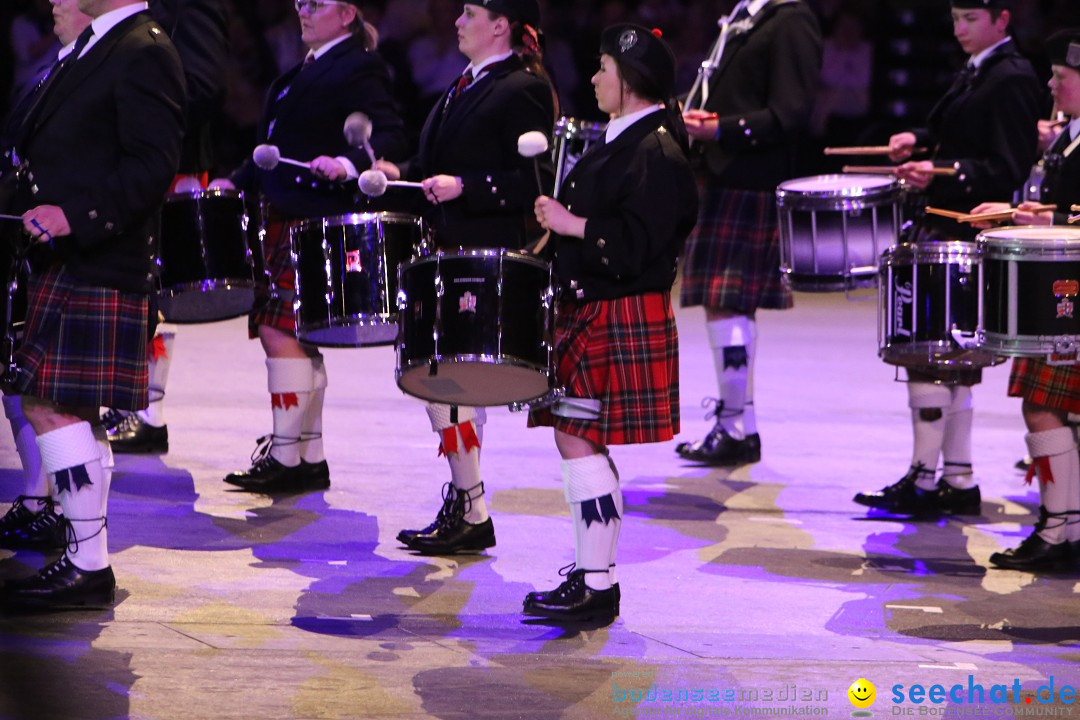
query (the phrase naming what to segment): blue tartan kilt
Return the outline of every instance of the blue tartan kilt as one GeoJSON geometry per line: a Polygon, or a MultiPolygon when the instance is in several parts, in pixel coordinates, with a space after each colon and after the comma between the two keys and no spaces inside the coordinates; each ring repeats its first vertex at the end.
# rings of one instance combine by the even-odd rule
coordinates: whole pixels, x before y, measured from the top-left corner
{"type": "Polygon", "coordinates": [[[28,282],[28,308],[23,342],[14,355],[18,371],[15,383],[16,392],[50,400],[59,405],[73,407],[108,407],[125,410],[138,410],[148,406],[147,324],[149,299],[147,295],[82,284],[58,266],[32,278],[28,282]]]}
{"type": "Polygon", "coordinates": [[[727,310],[749,315],[759,308],[786,309],[794,305],[791,292],[782,281],[780,270],[780,252],[775,195],[769,192],[728,189],[706,181],[703,185],[698,222],[685,247],[680,303],[684,307],[701,305],[713,310],[727,310]]]}

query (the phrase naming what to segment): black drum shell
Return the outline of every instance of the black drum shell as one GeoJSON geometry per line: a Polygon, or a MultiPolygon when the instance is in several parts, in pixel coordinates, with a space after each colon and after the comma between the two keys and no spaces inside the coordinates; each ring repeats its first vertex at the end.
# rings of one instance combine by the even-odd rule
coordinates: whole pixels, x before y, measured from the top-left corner
{"type": "Polygon", "coordinates": [[[401,334],[398,349],[398,383],[404,392],[430,401],[473,406],[507,405],[537,398],[553,388],[554,376],[551,367],[551,341],[552,314],[550,269],[546,263],[520,253],[503,250],[468,250],[450,253],[441,252],[403,264],[399,272],[401,334]]]}

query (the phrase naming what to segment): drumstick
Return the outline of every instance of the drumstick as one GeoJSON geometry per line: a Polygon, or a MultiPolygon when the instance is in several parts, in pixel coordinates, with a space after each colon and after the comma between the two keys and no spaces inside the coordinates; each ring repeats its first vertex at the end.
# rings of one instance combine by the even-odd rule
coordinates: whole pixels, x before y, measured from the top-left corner
{"type": "MultiPolygon", "coordinates": [[[[1010,208],[1009,210],[977,214],[968,214],[955,218],[959,222],[968,222],[991,221],[1012,219],[1019,208],[1010,208]]],[[[1057,205],[1037,205],[1025,210],[1029,212],[1035,212],[1052,211],[1057,209],[1057,205]]]]}
{"type": "Polygon", "coordinates": [[[23,221],[22,216],[16,215],[0,214],[0,220],[17,221],[23,221]]]}
{"type": "Polygon", "coordinates": [[[1080,214],[1071,216],[1067,219],[1067,223],[1070,224],[1074,224],[1078,222],[1080,222],[1080,214]]]}
{"type": "MultiPolygon", "coordinates": [[[[888,174],[897,174],[900,168],[893,166],[843,166],[842,171],[846,173],[888,174]]],[[[932,175],[942,175],[953,176],[957,174],[956,168],[939,168],[935,167],[925,171],[918,172],[926,172],[932,175]]]]}
{"type": "MultiPolygon", "coordinates": [[[[823,150],[825,155],[886,155],[890,153],[890,146],[852,146],[850,147],[827,147],[823,150]]],[[[911,153],[922,153],[926,152],[926,148],[912,148],[911,153]]]]}
{"type": "Polygon", "coordinates": [[[926,213],[945,217],[952,219],[958,219],[965,216],[966,213],[951,211],[928,206],[924,209],[926,213]]]}

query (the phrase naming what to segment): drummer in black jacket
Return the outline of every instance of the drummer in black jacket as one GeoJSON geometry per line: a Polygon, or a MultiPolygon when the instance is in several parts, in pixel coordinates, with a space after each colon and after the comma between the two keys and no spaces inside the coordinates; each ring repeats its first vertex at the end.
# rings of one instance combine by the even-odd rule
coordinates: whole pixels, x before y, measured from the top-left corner
{"type": "MultiPolygon", "coordinates": [[[[555,119],[554,92],[541,63],[539,39],[540,9],[536,0],[468,0],[456,22],[460,50],[470,61],[464,73],[429,113],[421,135],[418,157],[401,167],[386,162],[379,165],[394,180],[403,174],[422,183],[425,225],[432,228],[436,248],[451,251],[461,248],[506,248],[518,250],[539,239],[542,231],[532,218],[531,207],[539,192],[533,160],[520,155],[517,142],[524,133],[540,132],[550,141],[555,119]]],[[[486,414],[484,408],[428,403],[426,408],[432,429],[440,437],[440,453],[447,456],[451,477],[435,521],[423,529],[403,529],[396,539],[421,554],[441,555],[482,551],[496,544],[493,525],[486,506],[480,468],[480,455],[486,414]]],[[[546,152],[536,166],[545,187],[553,185],[554,171],[546,152]]]]}
{"type": "Polygon", "coordinates": [[[249,469],[229,474],[224,481],[252,492],[317,490],[329,486],[329,473],[322,444],[322,413],[327,377],[321,353],[315,347],[298,342],[293,304],[296,284],[290,256],[289,222],[296,220],[339,215],[357,210],[357,177],[371,163],[364,148],[351,146],[342,133],[345,121],[352,112],[365,112],[372,124],[371,144],[378,156],[401,157],[407,148],[403,125],[390,92],[390,78],[385,64],[375,51],[376,34],[362,19],[359,0],[328,2],[324,0],[298,0],[296,4],[304,43],[310,49],[304,61],[273,81],[257,134],[260,143],[276,145],[282,157],[308,163],[306,168],[282,163],[264,170],[249,159],[227,180],[216,180],[211,187],[236,188],[261,195],[267,202],[264,254],[271,279],[271,298],[249,316],[249,335],[260,339],[265,350],[274,432],[260,446],[249,469]]]}
{"type": "MultiPolygon", "coordinates": [[[[1070,570],[1080,559],[1080,462],[1074,430],[1067,421],[1070,414],[1080,414],[1080,365],[1049,365],[1043,358],[1025,357],[1014,360],[1009,385],[1009,395],[1023,398],[1022,412],[1028,431],[1025,439],[1033,461],[1028,472],[1028,483],[1038,474],[1040,497],[1040,515],[1032,533],[1015,548],[991,554],[991,564],[1003,568],[1029,571],[1070,570]]],[[[1048,41],[1047,52],[1054,69],[1050,84],[1055,107],[1072,118],[1044,155],[1042,162],[1043,178],[1038,196],[1019,204],[1013,216],[1013,223],[1020,225],[1059,225],[1067,222],[1071,205],[1080,200],[1080,28],[1055,33],[1048,41]],[[1038,204],[1057,204],[1057,210],[1036,210],[1038,204]]],[[[972,213],[1000,212],[1010,208],[1007,203],[987,203],[973,208],[972,213]]],[[[1058,311],[1071,312],[1075,299],[1063,294],[1058,311]]]]}
{"type": "MultiPolygon", "coordinates": [[[[970,226],[923,212],[926,205],[963,212],[982,201],[1008,201],[1036,159],[1037,123],[1044,103],[1039,81],[1030,63],[1019,54],[1009,34],[1011,0],[952,0],[954,36],[971,58],[929,116],[927,129],[893,135],[889,143],[892,160],[902,161],[897,174],[909,187],[907,216],[916,218],[902,239],[919,243],[974,239],[975,232],[970,226]],[[930,159],[910,160],[917,146],[929,148],[930,159]],[[952,170],[952,175],[933,174],[934,169],[952,170]]],[[[971,387],[981,381],[981,367],[961,368],[921,366],[908,368],[907,388],[914,436],[911,466],[901,480],[876,492],[858,493],[853,500],[863,505],[905,515],[931,515],[936,514],[979,515],[982,497],[973,475],[971,445],[973,409],[971,387]],[[936,473],[941,458],[942,474],[936,473]]]]}
{"type": "Polygon", "coordinates": [[[556,253],[554,266],[561,293],[555,336],[557,382],[566,388],[567,400],[532,416],[533,423],[553,426],[562,461],[564,489],[575,526],[575,565],[564,583],[552,591],[528,594],[524,612],[560,620],[598,620],[609,623],[619,611],[619,596],[614,577],[615,554],[624,506],[618,476],[608,445],[668,441],[679,431],[678,340],[670,295],[680,251],[696,220],[697,200],[694,177],[688,161],[685,127],[673,98],[676,59],[658,31],[634,25],[616,25],[602,32],[600,69],[592,79],[600,109],[612,115],[602,142],[591,146],[567,176],[558,200],[543,196],[535,204],[536,218],[551,231],[556,253]]]}

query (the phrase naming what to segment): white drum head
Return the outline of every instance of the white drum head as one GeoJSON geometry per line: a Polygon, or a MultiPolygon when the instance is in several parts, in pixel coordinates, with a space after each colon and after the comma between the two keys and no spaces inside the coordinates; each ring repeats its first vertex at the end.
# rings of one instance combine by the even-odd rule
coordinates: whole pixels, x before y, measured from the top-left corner
{"type": "Polygon", "coordinates": [[[829,174],[794,179],[783,182],[777,188],[782,191],[818,197],[858,197],[880,192],[898,186],[895,177],[886,175],[850,174],[829,174]]]}
{"type": "Polygon", "coordinates": [[[980,246],[1021,251],[1026,249],[1039,250],[1080,250],[1080,227],[1066,226],[1016,226],[988,230],[981,232],[977,239],[980,246]]]}

